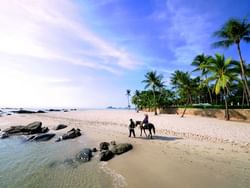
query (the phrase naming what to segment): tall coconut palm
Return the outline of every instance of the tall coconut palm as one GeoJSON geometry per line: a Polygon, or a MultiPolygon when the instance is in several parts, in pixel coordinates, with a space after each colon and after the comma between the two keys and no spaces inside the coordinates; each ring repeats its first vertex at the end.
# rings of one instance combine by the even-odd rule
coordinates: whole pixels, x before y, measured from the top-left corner
{"type": "MultiPolygon", "coordinates": [[[[192,71],[195,71],[193,72],[197,71],[201,71],[201,77],[204,77],[206,81],[207,80],[207,76],[208,72],[206,68],[203,66],[206,65],[208,62],[209,58],[212,58],[209,56],[207,56],[203,54],[201,54],[196,56],[191,64],[192,65],[196,67],[196,69],[192,71]]],[[[205,83],[206,86],[209,94],[210,102],[210,103],[214,102],[212,100],[212,97],[210,89],[208,83],[205,83]]]]}
{"type": "Polygon", "coordinates": [[[214,81],[215,83],[214,90],[217,95],[221,93],[221,91],[223,92],[223,96],[225,104],[225,118],[226,120],[230,120],[230,116],[228,108],[228,101],[227,101],[229,93],[229,86],[232,82],[233,80],[237,80],[236,78],[237,76],[233,70],[234,63],[231,58],[225,59],[224,55],[216,54],[215,57],[209,59],[207,66],[206,64],[205,66],[211,74],[210,75],[208,79],[208,81],[214,81]]]}
{"type": "Polygon", "coordinates": [[[245,76],[244,62],[242,56],[240,45],[241,41],[250,42],[250,23],[245,19],[241,20],[237,19],[229,19],[222,28],[214,33],[215,36],[222,39],[223,40],[214,43],[213,46],[216,47],[223,47],[227,48],[233,45],[234,43],[237,47],[237,49],[240,59],[240,63],[241,71],[244,87],[247,93],[248,99],[250,99],[250,91],[246,75],[245,76]]]}
{"type": "Polygon", "coordinates": [[[174,72],[171,77],[171,83],[178,92],[180,95],[184,95],[186,99],[185,108],[181,116],[182,117],[184,117],[184,113],[185,115],[187,105],[192,103],[192,96],[198,87],[198,83],[199,83],[197,79],[192,79],[189,73],[187,72],[183,72],[178,70],[174,72]]]}
{"type": "Polygon", "coordinates": [[[146,79],[142,81],[142,82],[146,84],[145,87],[145,89],[149,88],[152,89],[153,94],[154,108],[155,115],[157,115],[157,111],[156,96],[155,94],[156,90],[157,90],[163,87],[164,85],[163,81],[163,77],[160,73],[158,76],[156,71],[149,71],[151,72],[147,72],[145,76],[146,79]]]}
{"type": "Polygon", "coordinates": [[[132,90],[128,89],[127,88],[126,93],[128,100],[128,107],[130,110],[130,102],[129,98],[131,95],[131,91],[132,90]]]}
{"type": "MultiPolygon", "coordinates": [[[[240,62],[234,61],[235,66],[233,67],[233,71],[236,73],[240,73],[241,81],[239,82],[240,86],[242,89],[242,106],[244,105],[244,101],[246,101],[246,104],[249,105],[249,100],[246,89],[244,86],[243,80],[243,76],[241,72],[241,67],[239,63],[240,62]]],[[[246,67],[244,63],[245,76],[246,74],[246,77],[249,73],[249,70],[247,66],[246,67]]]]}

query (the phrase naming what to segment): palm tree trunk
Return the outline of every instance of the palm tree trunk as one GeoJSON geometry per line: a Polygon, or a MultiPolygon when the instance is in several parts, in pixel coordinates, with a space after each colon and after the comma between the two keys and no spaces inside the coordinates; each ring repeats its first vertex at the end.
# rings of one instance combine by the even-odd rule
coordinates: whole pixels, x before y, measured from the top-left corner
{"type": "Polygon", "coordinates": [[[157,114],[157,110],[156,103],[155,90],[153,90],[154,102],[154,112],[156,116],[157,114]]]}
{"type": "Polygon", "coordinates": [[[209,86],[207,86],[208,91],[210,100],[211,105],[213,101],[212,102],[212,97],[211,92],[209,88],[209,86]]]}
{"type": "MultiPolygon", "coordinates": [[[[211,105],[212,103],[212,97],[210,89],[208,83],[206,85],[208,90],[210,101],[211,105]]],[[[205,75],[205,79],[207,80],[207,75],[205,75]]]]}
{"type": "Polygon", "coordinates": [[[129,96],[128,94],[128,108],[130,109],[129,96]]]}
{"type": "Polygon", "coordinates": [[[246,103],[249,107],[249,99],[247,95],[247,93],[245,87],[243,87],[243,91],[242,94],[243,92],[242,97],[242,107],[243,107],[245,103],[243,102],[246,101],[246,103]]]}
{"type": "Polygon", "coordinates": [[[225,108],[225,120],[230,120],[230,116],[228,108],[227,97],[227,93],[224,88],[224,94],[225,108]]]}
{"type": "Polygon", "coordinates": [[[247,94],[248,98],[250,98],[250,90],[248,85],[247,80],[245,73],[243,60],[241,52],[240,45],[238,42],[237,45],[238,53],[240,57],[240,64],[242,76],[243,80],[242,79],[243,83],[243,87],[245,87],[247,94]]]}
{"type": "Polygon", "coordinates": [[[187,107],[188,103],[189,105],[190,97],[188,97],[187,102],[186,102],[184,110],[181,116],[181,118],[183,118],[185,114],[187,107]]]}

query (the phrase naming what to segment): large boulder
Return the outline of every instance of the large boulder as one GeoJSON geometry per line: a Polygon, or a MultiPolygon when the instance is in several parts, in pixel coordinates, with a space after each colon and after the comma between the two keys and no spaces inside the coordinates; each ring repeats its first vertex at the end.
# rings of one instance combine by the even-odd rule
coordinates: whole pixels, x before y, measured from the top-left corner
{"type": "Polygon", "coordinates": [[[108,150],[109,149],[109,145],[111,145],[107,142],[101,142],[99,146],[100,147],[100,151],[104,150],[108,150]]]}
{"type": "Polygon", "coordinates": [[[107,161],[113,158],[114,157],[114,153],[111,151],[109,150],[105,150],[107,151],[102,151],[100,154],[100,161],[107,161]]]}
{"type": "Polygon", "coordinates": [[[92,150],[89,148],[85,148],[81,150],[76,156],[76,160],[80,162],[86,162],[90,160],[92,156],[92,150]]]}
{"type": "Polygon", "coordinates": [[[4,130],[2,131],[8,133],[10,135],[14,134],[23,135],[27,135],[31,134],[42,133],[48,131],[48,129],[46,128],[42,128],[42,122],[37,121],[32,123],[31,123],[25,126],[11,126],[11,127],[4,130]]]}
{"type": "Polygon", "coordinates": [[[29,141],[47,141],[54,137],[56,135],[54,133],[51,133],[47,134],[40,134],[35,136],[31,136],[28,140],[29,141]]]}
{"type": "Polygon", "coordinates": [[[57,125],[55,128],[54,126],[54,130],[58,130],[63,129],[67,127],[67,125],[61,124],[57,125]]]}
{"type": "Polygon", "coordinates": [[[126,143],[123,143],[115,145],[111,148],[111,151],[115,154],[119,155],[132,149],[133,148],[132,144],[126,143]]]}

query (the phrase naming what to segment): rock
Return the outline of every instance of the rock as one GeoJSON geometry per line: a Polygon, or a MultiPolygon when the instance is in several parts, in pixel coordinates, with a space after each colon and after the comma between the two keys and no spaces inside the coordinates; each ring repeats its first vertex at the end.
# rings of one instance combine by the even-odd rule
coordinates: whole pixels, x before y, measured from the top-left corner
{"type": "Polygon", "coordinates": [[[127,143],[120,143],[122,144],[118,144],[112,147],[111,151],[115,154],[119,155],[132,149],[133,147],[131,144],[127,143]]]}
{"type": "Polygon", "coordinates": [[[46,112],[42,110],[39,110],[35,113],[46,113],[46,112]]]}
{"type": "Polygon", "coordinates": [[[9,137],[8,133],[4,132],[1,134],[0,135],[0,139],[8,138],[9,137]]]}
{"type": "Polygon", "coordinates": [[[62,110],[58,109],[50,109],[47,111],[54,112],[60,112],[62,110]]]}
{"type": "Polygon", "coordinates": [[[34,111],[27,110],[21,109],[16,111],[12,111],[10,112],[21,114],[28,114],[37,113],[34,111]]]}
{"type": "Polygon", "coordinates": [[[102,151],[100,154],[100,161],[107,161],[113,158],[114,157],[114,153],[111,151],[109,150],[105,150],[107,151],[102,151]]]}
{"type": "Polygon", "coordinates": [[[93,147],[92,152],[97,152],[97,150],[98,149],[94,148],[93,147]]]}
{"type": "Polygon", "coordinates": [[[80,162],[86,162],[90,160],[92,156],[92,152],[90,148],[85,148],[79,152],[76,156],[76,160],[80,162]]]}
{"type": "Polygon", "coordinates": [[[65,134],[64,134],[55,141],[58,142],[62,140],[71,139],[75,138],[76,137],[81,136],[80,128],[79,130],[78,128],[76,129],[74,128],[72,129],[65,134]]]}
{"type": "Polygon", "coordinates": [[[42,133],[42,122],[36,121],[38,122],[34,122],[29,124],[25,126],[13,126],[2,131],[8,133],[9,135],[13,134],[24,135],[34,134],[38,133],[42,133]]]}
{"type": "Polygon", "coordinates": [[[109,149],[109,145],[111,145],[107,142],[101,142],[100,145],[100,151],[103,150],[108,150],[109,149]]]}
{"type": "Polygon", "coordinates": [[[50,134],[40,134],[35,136],[31,136],[28,140],[29,141],[47,141],[54,137],[56,135],[52,133],[48,133],[50,134]]]}
{"type": "Polygon", "coordinates": [[[112,145],[116,145],[116,142],[115,141],[111,141],[110,144],[112,145]]]}
{"type": "Polygon", "coordinates": [[[54,130],[58,130],[63,129],[67,127],[67,125],[61,124],[57,125],[55,128],[54,126],[54,130]]]}
{"type": "Polygon", "coordinates": [[[41,132],[42,133],[47,133],[49,130],[49,128],[47,127],[42,127],[41,132]]]}
{"type": "Polygon", "coordinates": [[[62,139],[65,139],[63,140],[67,139],[71,139],[76,137],[81,136],[80,129],[77,128],[77,129],[74,128],[72,129],[62,136],[62,139]]]}

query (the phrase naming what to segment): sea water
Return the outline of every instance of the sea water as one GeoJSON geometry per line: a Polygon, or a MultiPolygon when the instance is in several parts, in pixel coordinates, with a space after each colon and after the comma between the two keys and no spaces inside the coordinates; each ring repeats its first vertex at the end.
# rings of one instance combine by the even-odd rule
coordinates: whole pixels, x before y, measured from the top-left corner
{"type": "Polygon", "coordinates": [[[99,188],[121,187],[125,186],[119,182],[114,182],[114,177],[116,181],[118,176],[114,175],[114,173],[108,173],[107,169],[105,170],[104,164],[98,161],[97,153],[90,162],[82,163],[76,163],[72,164],[64,161],[71,161],[74,157],[81,149],[91,144],[86,140],[84,136],[79,137],[79,138],[55,143],[53,139],[47,142],[25,142],[23,137],[13,137],[5,139],[0,139],[0,188],[70,188],[78,187],[76,188],[99,188]]]}

